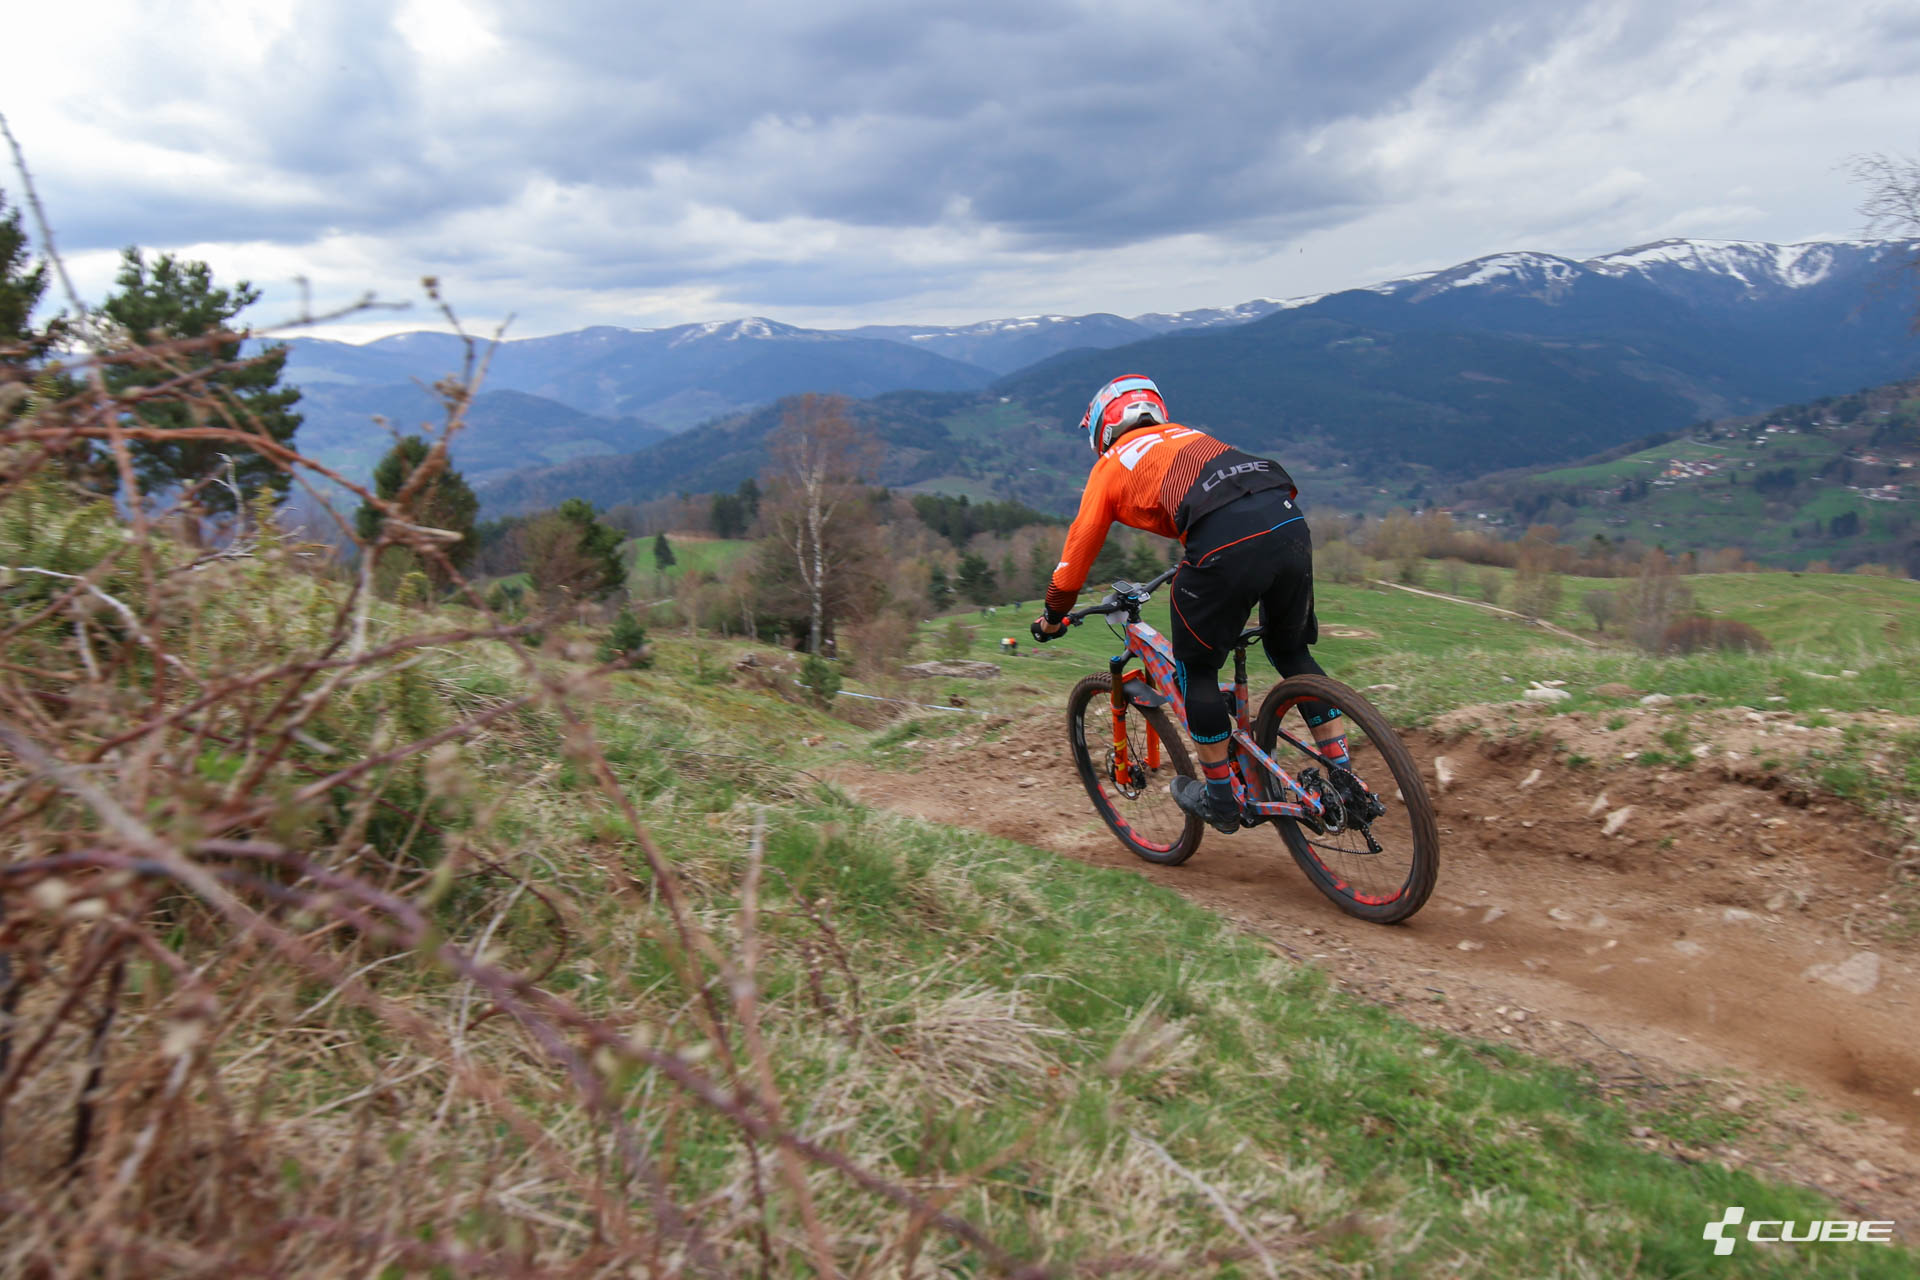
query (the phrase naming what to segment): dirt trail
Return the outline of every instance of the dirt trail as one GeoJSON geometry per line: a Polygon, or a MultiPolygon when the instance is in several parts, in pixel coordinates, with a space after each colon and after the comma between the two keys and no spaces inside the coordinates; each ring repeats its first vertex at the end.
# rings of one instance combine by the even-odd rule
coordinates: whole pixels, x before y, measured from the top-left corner
{"type": "Polygon", "coordinates": [[[1743,780],[1705,763],[1686,770],[1568,768],[1551,744],[1432,733],[1410,737],[1435,792],[1444,847],[1438,888],[1423,912],[1402,927],[1372,926],[1345,916],[1310,887],[1269,828],[1207,837],[1185,867],[1157,868],[1128,855],[1094,814],[1066,753],[1062,713],[1047,709],[953,740],[916,744],[937,773],[842,769],[835,779],[867,802],[942,823],[978,829],[1097,864],[1128,867],[1219,912],[1293,956],[1323,966],[1344,987],[1426,1023],[1590,1065],[1618,1088],[1742,1112],[1759,1123],[1747,1138],[1709,1154],[1822,1188],[1863,1215],[1896,1218],[1909,1235],[1920,1227],[1920,968],[1913,945],[1869,941],[1886,917],[1893,835],[1847,807],[1743,780]],[[1444,794],[1435,785],[1431,761],[1444,754],[1454,777],[1444,794]],[[1631,806],[1616,835],[1603,835],[1606,816],[1631,806]]]}

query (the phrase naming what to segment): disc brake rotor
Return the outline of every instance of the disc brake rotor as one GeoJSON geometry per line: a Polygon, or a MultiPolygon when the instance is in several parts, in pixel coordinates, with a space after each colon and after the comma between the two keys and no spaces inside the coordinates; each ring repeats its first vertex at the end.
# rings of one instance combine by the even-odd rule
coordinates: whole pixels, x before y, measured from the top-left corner
{"type": "Polygon", "coordinates": [[[1117,770],[1115,753],[1110,747],[1104,758],[1104,773],[1113,783],[1116,789],[1126,798],[1130,800],[1137,799],[1144,791],[1146,786],[1145,771],[1136,764],[1131,766],[1128,772],[1130,776],[1121,776],[1117,770]]]}

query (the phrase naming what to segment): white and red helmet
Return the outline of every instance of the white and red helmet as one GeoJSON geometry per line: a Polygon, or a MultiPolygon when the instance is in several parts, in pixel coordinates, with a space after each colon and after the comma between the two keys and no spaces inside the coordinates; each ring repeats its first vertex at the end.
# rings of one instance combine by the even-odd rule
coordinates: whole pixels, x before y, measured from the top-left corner
{"type": "Polygon", "coordinates": [[[1113,379],[1094,396],[1080,425],[1087,434],[1091,448],[1096,455],[1103,455],[1121,435],[1137,426],[1152,424],[1164,424],[1170,421],[1164,401],[1153,381],[1145,376],[1130,374],[1113,379]]]}

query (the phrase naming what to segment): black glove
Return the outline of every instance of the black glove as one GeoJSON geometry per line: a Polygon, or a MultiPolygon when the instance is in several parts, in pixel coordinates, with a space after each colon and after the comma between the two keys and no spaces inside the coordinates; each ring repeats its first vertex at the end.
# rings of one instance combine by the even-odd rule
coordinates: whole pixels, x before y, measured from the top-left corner
{"type": "Polygon", "coordinates": [[[1036,618],[1030,625],[1030,633],[1035,642],[1039,644],[1044,644],[1065,634],[1066,627],[1063,625],[1060,631],[1050,632],[1043,629],[1043,619],[1036,618]]]}

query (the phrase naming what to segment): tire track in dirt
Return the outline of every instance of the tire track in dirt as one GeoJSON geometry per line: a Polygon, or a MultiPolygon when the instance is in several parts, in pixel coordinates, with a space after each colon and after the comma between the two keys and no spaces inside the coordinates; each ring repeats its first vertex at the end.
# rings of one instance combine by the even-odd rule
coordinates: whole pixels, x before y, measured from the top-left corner
{"type": "Polygon", "coordinates": [[[1907,1233],[1920,1228],[1920,977],[1913,946],[1857,939],[1855,926],[1884,916],[1893,834],[1847,806],[1759,786],[1717,770],[1573,769],[1560,763],[1552,744],[1418,734],[1408,739],[1433,788],[1443,843],[1438,889],[1422,912],[1406,924],[1384,928],[1347,917],[1312,888],[1269,829],[1207,835],[1189,864],[1161,869],[1131,857],[1096,816],[1067,754],[1063,715],[1050,709],[918,746],[928,772],[843,768],[833,778],[864,802],[941,823],[980,830],[1100,865],[1127,867],[1212,909],[1294,957],[1322,966],[1344,987],[1424,1023],[1589,1065],[1614,1088],[1743,1112],[1757,1125],[1743,1142],[1701,1153],[1821,1188],[1863,1214],[1898,1219],[1907,1233]],[[1431,760],[1444,752],[1454,778],[1444,794],[1435,784],[1431,760]],[[1603,835],[1606,815],[1632,808],[1615,836],[1603,835]]]}

